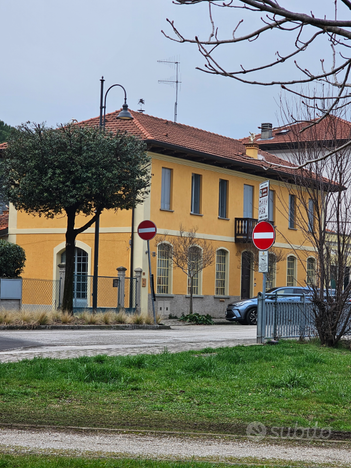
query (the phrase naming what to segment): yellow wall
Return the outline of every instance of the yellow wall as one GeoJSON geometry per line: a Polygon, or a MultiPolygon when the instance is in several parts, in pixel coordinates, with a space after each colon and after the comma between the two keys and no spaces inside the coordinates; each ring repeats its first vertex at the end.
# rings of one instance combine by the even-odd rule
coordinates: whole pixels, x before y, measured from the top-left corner
{"type": "MultiPolygon", "coordinates": [[[[204,164],[152,154],[152,187],[150,195],[143,205],[136,209],[135,229],[142,219],[152,219],[157,226],[159,235],[176,235],[181,224],[186,229],[197,228],[198,237],[211,240],[215,249],[224,248],[229,251],[229,296],[240,296],[241,281],[240,258],[238,254],[238,246],[234,241],[234,219],[243,217],[243,203],[244,183],[254,186],[254,218],[258,217],[258,200],[259,184],[266,179],[254,175],[241,173],[204,164]],[[171,211],[164,211],[160,209],[162,166],[173,170],[171,211]],[[190,214],[191,198],[191,181],[192,173],[200,174],[202,178],[202,191],[201,216],[190,214]],[[219,178],[228,180],[228,219],[218,219],[219,178]]],[[[53,219],[48,219],[19,212],[16,215],[11,207],[9,232],[11,241],[15,241],[26,249],[27,262],[23,276],[29,278],[54,279],[58,277],[59,254],[64,248],[66,221],[64,214],[53,219]]],[[[116,267],[123,266],[127,268],[126,276],[130,276],[130,247],[131,211],[102,212],[100,224],[99,276],[116,276],[116,267]]],[[[286,256],[293,251],[289,243],[295,246],[304,263],[309,255],[314,255],[312,247],[306,243],[302,231],[289,229],[287,212],[288,200],[288,189],[281,182],[271,181],[271,190],[275,190],[275,207],[274,220],[277,227],[276,245],[286,256]]],[[[148,278],[146,244],[135,234],[134,268],[141,267],[145,273],[144,278],[148,278]]],[[[215,264],[203,271],[202,294],[214,296],[215,291],[215,264]]],[[[89,248],[89,273],[93,273],[94,237],[94,226],[78,236],[78,241],[89,248]]],[[[187,286],[187,276],[179,270],[174,269],[172,294],[186,294],[187,286]]],[[[276,286],[286,285],[286,259],[278,264],[276,280],[276,286]]],[[[253,272],[253,295],[262,289],[262,274],[253,272]]],[[[297,262],[298,284],[304,285],[306,277],[305,269],[297,262]]],[[[89,219],[84,216],[77,216],[76,227],[81,226],[89,219]]],[[[157,252],[157,238],[151,241],[151,251],[157,252]]],[[[152,270],[156,274],[157,255],[152,260],[152,270]]],[[[147,288],[143,288],[143,301],[147,301],[147,288]]]]}

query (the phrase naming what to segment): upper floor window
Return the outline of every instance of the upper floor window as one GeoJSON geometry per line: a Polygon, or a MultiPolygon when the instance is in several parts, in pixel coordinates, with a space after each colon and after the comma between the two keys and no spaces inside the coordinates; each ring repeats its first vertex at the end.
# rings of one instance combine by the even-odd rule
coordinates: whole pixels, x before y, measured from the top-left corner
{"type": "Polygon", "coordinates": [[[228,252],[223,249],[219,249],[216,254],[216,282],[215,295],[223,296],[227,294],[227,263],[228,252]]]}
{"type": "Polygon", "coordinates": [[[294,229],[296,226],[296,196],[291,194],[289,196],[289,228],[294,229]]]}
{"type": "Polygon", "coordinates": [[[162,168],[161,194],[161,209],[164,210],[171,210],[171,197],[172,175],[172,169],[164,168],[162,168]]]}
{"type": "Polygon", "coordinates": [[[310,257],[310,258],[307,259],[307,276],[306,283],[308,286],[312,286],[316,284],[316,263],[315,258],[310,257]]]}
{"type": "Polygon", "coordinates": [[[254,186],[244,184],[244,194],[243,213],[243,217],[246,218],[253,218],[253,192],[254,186]]]}
{"type": "Polygon", "coordinates": [[[287,259],[287,286],[296,286],[296,258],[292,256],[289,256],[287,259]]]}
{"type": "Polygon", "coordinates": [[[220,179],[219,182],[219,205],[218,216],[221,218],[227,218],[227,193],[228,181],[226,180],[220,179]]]}
{"type": "Polygon", "coordinates": [[[314,203],[312,199],[309,199],[308,204],[308,230],[309,232],[313,232],[314,228],[314,203]]]}
{"type": "Polygon", "coordinates": [[[172,248],[170,244],[166,243],[158,244],[157,253],[157,294],[171,294],[171,260],[172,248]]]}
{"type": "Polygon", "coordinates": [[[191,203],[191,213],[196,214],[200,214],[201,212],[201,175],[192,173],[192,182],[191,203]]]}

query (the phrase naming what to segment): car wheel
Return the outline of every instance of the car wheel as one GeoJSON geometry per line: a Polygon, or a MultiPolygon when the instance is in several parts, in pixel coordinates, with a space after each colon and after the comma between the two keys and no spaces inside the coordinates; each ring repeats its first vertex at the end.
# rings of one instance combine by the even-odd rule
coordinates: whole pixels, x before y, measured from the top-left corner
{"type": "Polygon", "coordinates": [[[251,325],[257,325],[257,308],[251,308],[247,313],[245,317],[245,320],[246,324],[251,325]]]}

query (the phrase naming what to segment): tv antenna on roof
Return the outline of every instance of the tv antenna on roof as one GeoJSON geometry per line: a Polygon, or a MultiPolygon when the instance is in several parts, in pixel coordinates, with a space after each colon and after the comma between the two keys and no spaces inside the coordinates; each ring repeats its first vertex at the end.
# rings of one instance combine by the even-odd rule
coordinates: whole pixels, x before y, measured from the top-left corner
{"type": "Polygon", "coordinates": [[[174,122],[177,122],[177,114],[178,100],[178,96],[179,84],[181,84],[181,81],[179,81],[179,70],[180,62],[175,60],[159,60],[156,62],[161,63],[166,63],[170,64],[175,65],[176,71],[176,77],[168,80],[158,80],[158,83],[171,84],[175,84],[176,86],[176,96],[174,108],[174,122]]]}

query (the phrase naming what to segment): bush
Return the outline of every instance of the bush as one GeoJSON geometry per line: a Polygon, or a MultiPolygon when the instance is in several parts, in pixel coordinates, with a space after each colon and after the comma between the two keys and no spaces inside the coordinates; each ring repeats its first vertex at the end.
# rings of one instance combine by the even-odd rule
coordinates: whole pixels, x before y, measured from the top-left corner
{"type": "Polygon", "coordinates": [[[205,315],[201,315],[197,313],[192,313],[194,314],[182,315],[182,317],[178,320],[198,324],[207,325],[211,325],[214,323],[212,319],[211,315],[207,314],[205,315]]]}
{"type": "Polygon", "coordinates": [[[16,244],[10,243],[4,240],[0,240],[0,277],[5,277],[12,278],[19,277],[24,268],[26,258],[24,249],[16,244]]]}

